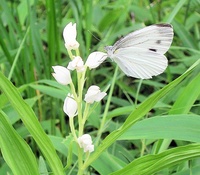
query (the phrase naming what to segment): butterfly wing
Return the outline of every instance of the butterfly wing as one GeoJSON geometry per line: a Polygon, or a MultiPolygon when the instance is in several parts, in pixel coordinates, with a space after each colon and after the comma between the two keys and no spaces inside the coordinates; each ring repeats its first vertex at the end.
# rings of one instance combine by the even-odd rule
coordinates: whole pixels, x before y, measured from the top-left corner
{"type": "Polygon", "coordinates": [[[167,24],[158,24],[156,25],[152,25],[136,31],[129,34],[117,41],[112,47],[107,50],[108,56],[112,58],[118,65],[126,75],[137,78],[146,79],[153,78],[151,77],[162,73],[166,69],[167,65],[167,58],[163,55],[169,48],[172,42],[173,36],[173,29],[171,25],[167,24]]]}
{"type": "Polygon", "coordinates": [[[140,48],[146,48],[146,49],[154,51],[158,53],[164,54],[169,48],[172,42],[173,36],[173,29],[171,25],[169,24],[155,24],[136,31],[129,34],[119,40],[114,44],[113,49],[116,50],[120,48],[134,47],[133,46],[140,48]]]}
{"type": "Polygon", "coordinates": [[[159,54],[155,52],[147,50],[143,48],[127,47],[129,48],[121,48],[116,51],[114,55],[114,60],[125,74],[132,77],[144,79],[148,79],[160,74],[166,69],[168,62],[167,58],[163,54],[159,54]]]}

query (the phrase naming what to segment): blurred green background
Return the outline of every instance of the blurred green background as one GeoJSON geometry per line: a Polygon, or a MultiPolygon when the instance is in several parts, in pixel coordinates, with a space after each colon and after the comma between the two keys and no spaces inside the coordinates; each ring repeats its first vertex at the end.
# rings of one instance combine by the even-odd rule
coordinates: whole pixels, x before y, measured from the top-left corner
{"type": "MultiPolygon", "coordinates": [[[[51,76],[52,70],[51,66],[58,65],[67,66],[68,62],[70,61],[63,42],[62,32],[66,24],[72,22],[77,24],[77,40],[80,44],[80,49],[81,57],[85,60],[92,51],[104,51],[104,46],[111,45],[119,38],[135,30],[151,24],[162,23],[169,23],[173,25],[174,31],[174,38],[170,50],[166,53],[169,63],[167,70],[162,74],[149,80],[142,80],[126,77],[120,70],[116,81],[108,115],[109,120],[103,138],[115,129],[119,128],[128,115],[142,102],[152,94],[163,87],[182,74],[196,61],[200,58],[200,0],[145,0],[141,1],[137,0],[45,0],[1,0],[0,5],[0,70],[18,89],[26,101],[34,110],[45,131],[49,134],[64,137],[69,134],[68,120],[62,111],[63,101],[69,90],[58,84],[51,76]]],[[[200,68],[199,67],[179,85],[166,96],[160,100],[158,104],[151,110],[145,118],[170,114],[170,110],[173,109],[171,113],[176,114],[187,113],[200,115],[200,110],[199,103],[200,99],[198,93],[200,85],[196,82],[193,87],[197,88],[196,96],[188,106],[184,106],[173,107],[173,105],[193,79],[197,78],[200,68]]],[[[116,64],[108,59],[97,69],[87,72],[86,91],[88,86],[95,84],[104,89],[109,86],[112,80],[116,64]]],[[[128,156],[131,160],[141,154],[149,153],[152,147],[151,139],[145,142],[138,140],[115,144],[115,146],[123,152],[121,159],[127,159],[128,156]],[[129,150],[134,148],[134,156],[129,156],[129,150]]],[[[18,114],[13,110],[11,105],[2,99],[0,103],[2,109],[8,115],[9,119],[23,138],[29,140],[34,152],[37,153],[37,149],[33,140],[27,136],[30,135],[20,121],[18,114]]],[[[100,118],[105,106],[106,99],[97,108],[90,118],[86,126],[85,131],[90,132],[95,135],[101,121],[100,118]]],[[[183,141],[175,141],[169,146],[173,147],[187,144],[183,141]]],[[[188,97],[182,97],[186,102],[194,91],[193,89],[188,89],[187,92],[188,97]]],[[[112,147],[111,152],[117,151],[112,147]]],[[[66,161],[65,155],[62,162],[66,161]]],[[[72,76],[75,82],[75,75],[72,76]]]]}

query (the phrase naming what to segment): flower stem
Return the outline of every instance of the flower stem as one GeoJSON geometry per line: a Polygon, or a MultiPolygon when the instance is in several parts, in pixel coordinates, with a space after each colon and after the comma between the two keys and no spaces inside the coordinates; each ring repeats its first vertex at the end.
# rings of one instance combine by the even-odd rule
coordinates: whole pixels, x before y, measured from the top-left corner
{"type": "Polygon", "coordinates": [[[103,117],[101,121],[101,124],[97,134],[96,145],[98,145],[102,134],[103,133],[106,121],[106,119],[109,108],[110,105],[113,92],[116,79],[118,71],[118,66],[116,66],[114,74],[111,85],[107,101],[104,112],[103,117]]]}
{"type": "Polygon", "coordinates": [[[80,54],[79,49],[74,50],[76,51],[76,56],[80,56],[80,54]]]}
{"type": "Polygon", "coordinates": [[[70,59],[73,60],[73,54],[72,54],[71,50],[67,49],[70,59]]]}
{"type": "Polygon", "coordinates": [[[78,116],[79,130],[79,138],[82,134],[83,128],[82,119],[83,121],[82,116],[82,90],[84,90],[80,87],[82,87],[81,75],[82,74],[78,72],[77,76],[78,82],[78,116]]]}
{"type": "Polygon", "coordinates": [[[74,126],[74,122],[73,121],[74,117],[69,117],[69,123],[71,131],[72,134],[76,142],[77,142],[77,138],[74,126]]]}
{"type": "Polygon", "coordinates": [[[83,175],[83,171],[85,170],[82,169],[83,163],[83,149],[79,147],[81,146],[78,145],[78,175],[83,175]]]}
{"type": "Polygon", "coordinates": [[[83,125],[84,125],[88,117],[90,106],[90,104],[86,103],[83,115],[83,125]]]}
{"type": "Polygon", "coordinates": [[[78,115],[79,131],[79,136],[83,135],[83,130],[85,121],[84,121],[82,113],[82,105],[83,89],[85,80],[86,66],[85,69],[83,72],[78,72],[77,76],[78,82],[78,115]]]}
{"type": "Polygon", "coordinates": [[[78,99],[75,88],[73,83],[70,83],[71,92],[76,102],[78,100],[77,97],[78,99]]]}

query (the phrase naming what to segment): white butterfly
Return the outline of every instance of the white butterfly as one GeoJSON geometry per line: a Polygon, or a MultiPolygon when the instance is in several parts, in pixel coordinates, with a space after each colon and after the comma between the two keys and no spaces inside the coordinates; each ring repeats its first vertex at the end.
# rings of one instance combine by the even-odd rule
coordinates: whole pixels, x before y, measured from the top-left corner
{"type": "Polygon", "coordinates": [[[161,74],[166,68],[168,64],[168,61],[164,54],[169,48],[172,42],[173,38],[173,27],[169,24],[155,24],[136,31],[129,34],[119,40],[112,46],[106,46],[105,49],[109,57],[116,62],[123,72],[128,76],[134,77],[136,78],[147,79],[151,78],[156,75],[161,74]]]}

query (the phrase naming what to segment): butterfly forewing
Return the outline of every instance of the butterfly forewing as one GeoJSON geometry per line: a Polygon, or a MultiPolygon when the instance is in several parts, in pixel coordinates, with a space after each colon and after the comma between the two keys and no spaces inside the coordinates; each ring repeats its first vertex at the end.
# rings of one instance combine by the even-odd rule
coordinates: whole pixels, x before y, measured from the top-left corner
{"type": "Polygon", "coordinates": [[[148,50],[153,50],[159,53],[160,53],[164,54],[169,48],[172,42],[173,36],[173,29],[171,25],[169,24],[155,24],[157,25],[152,25],[136,31],[129,34],[117,41],[114,45],[114,50],[116,50],[120,48],[131,47],[140,47],[145,48],[148,50]]]}

